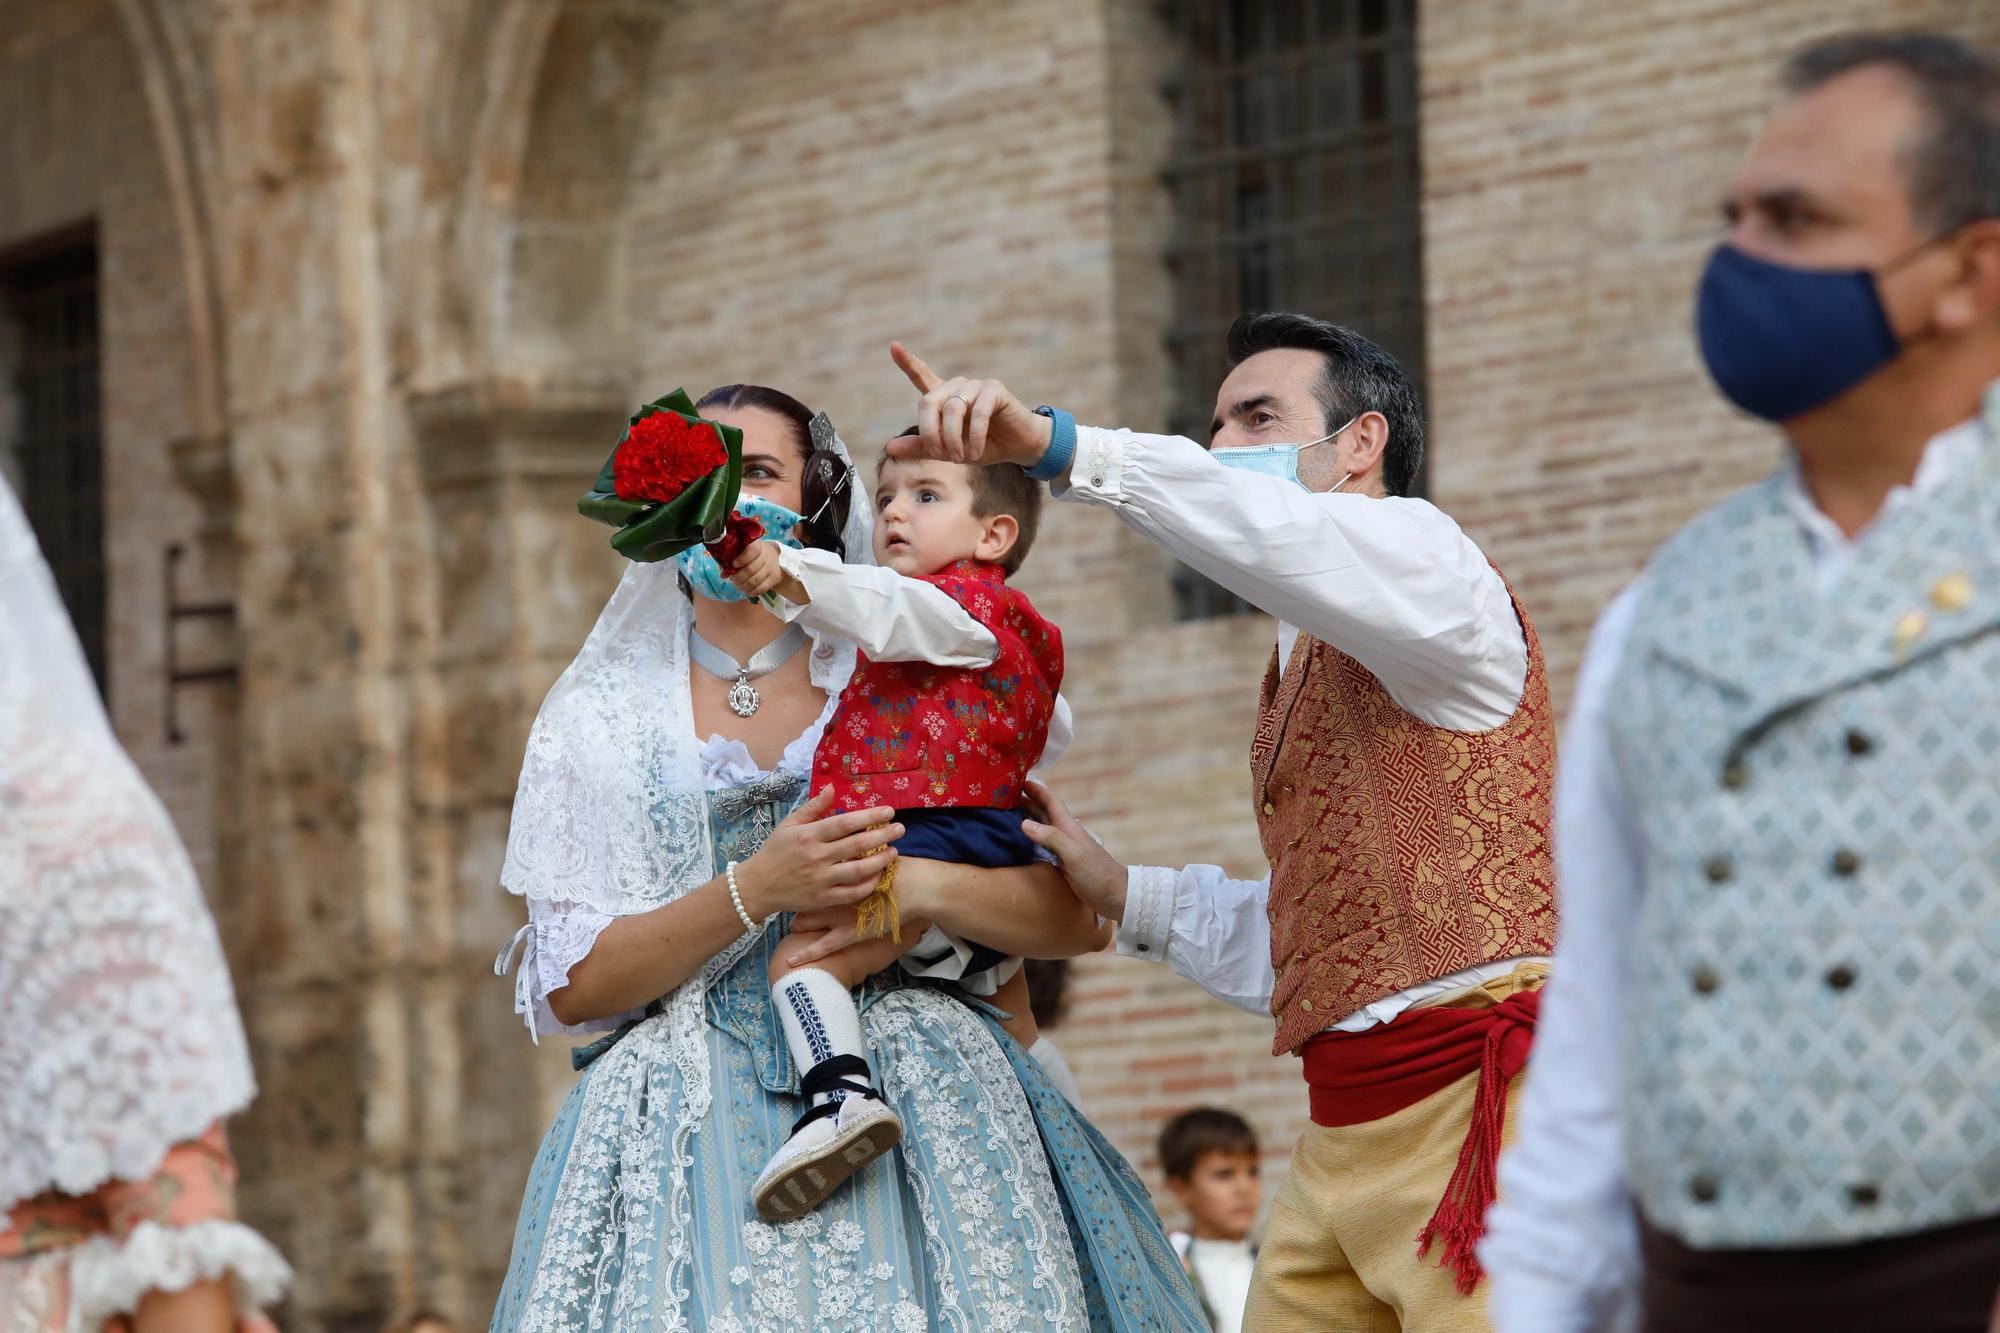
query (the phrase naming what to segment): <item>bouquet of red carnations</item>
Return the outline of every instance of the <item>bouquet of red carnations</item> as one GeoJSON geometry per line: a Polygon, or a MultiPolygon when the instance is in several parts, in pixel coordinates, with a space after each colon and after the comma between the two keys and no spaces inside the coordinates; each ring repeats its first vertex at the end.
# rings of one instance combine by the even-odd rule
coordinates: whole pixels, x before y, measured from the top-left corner
{"type": "Polygon", "coordinates": [[[638,408],[578,509],[585,516],[616,528],[610,543],[619,553],[635,561],[654,562],[672,558],[699,544],[706,544],[725,572],[733,566],[746,547],[764,534],[760,522],[735,512],[742,476],[742,438],[739,429],[699,417],[688,395],[679,388],[638,408]]]}

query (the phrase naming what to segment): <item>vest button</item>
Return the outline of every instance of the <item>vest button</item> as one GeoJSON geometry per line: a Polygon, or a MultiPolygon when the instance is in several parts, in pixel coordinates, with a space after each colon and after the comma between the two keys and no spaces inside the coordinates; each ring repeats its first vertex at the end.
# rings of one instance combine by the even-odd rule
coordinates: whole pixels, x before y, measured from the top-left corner
{"type": "Polygon", "coordinates": [[[1262,803],[1261,809],[1264,816],[1269,817],[1275,814],[1275,805],[1268,799],[1262,803]]]}
{"type": "Polygon", "coordinates": [[[1718,1198],[1720,1191],[1719,1182],[1710,1176],[1696,1176],[1689,1182],[1688,1189],[1691,1198],[1698,1203],[1712,1203],[1718,1198]]]}
{"type": "Polygon", "coordinates": [[[1836,851],[1831,860],[1831,868],[1834,874],[1844,877],[1850,877],[1857,873],[1861,864],[1860,856],[1852,850],[1843,848],[1836,851]]]}
{"type": "Polygon", "coordinates": [[[1312,1001],[1308,999],[1301,1002],[1301,1008],[1304,1012],[1309,1013],[1313,1012],[1314,1008],[1312,1001]]]}
{"type": "Polygon", "coordinates": [[[1870,1183],[1860,1183],[1848,1186],[1846,1191],[1851,1205],[1858,1207],[1871,1207],[1879,1201],[1880,1191],[1877,1185],[1870,1183]]]}
{"type": "Polygon", "coordinates": [[[1851,729],[1845,733],[1844,742],[1846,750],[1851,756],[1859,757],[1869,754],[1873,748],[1873,740],[1864,733],[1851,729]]]}
{"type": "Polygon", "coordinates": [[[1730,790],[1739,790],[1746,786],[1749,778],[1747,767],[1740,761],[1733,761],[1724,767],[1721,777],[1723,788],[1730,790]]]}
{"type": "Polygon", "coordinates": [[[1720,978],[1712,968],[1704,965],[1696,968],[1691,975],[1691,985],[1696,992],[1703,995],[1711,994],[1719,988],[1720,978]]]}
{"type": "Polygon", "coordinates": [[[1846,965],[1840,965],[1829,971],[1826,975],[1825,981],[1827,986],[1836,992],[1845,991],[1855,983],[1857,976],[1853,968],[1846,965]]]}
{"type": "Polygon", "coordinates": [[[1704,866],[1704,873],[1710,882],[1718,885],[1728,882],[1733,876],[1733,864],[1728,857],[1719,855],[1709,859],[1704,866]]]}

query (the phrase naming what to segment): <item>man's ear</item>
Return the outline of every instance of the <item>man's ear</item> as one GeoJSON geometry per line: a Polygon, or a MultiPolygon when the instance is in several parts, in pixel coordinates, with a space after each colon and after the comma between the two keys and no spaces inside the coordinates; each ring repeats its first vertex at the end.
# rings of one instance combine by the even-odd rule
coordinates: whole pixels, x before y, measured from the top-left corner
{"type": "Polygon", "coordinates": [[[1192,1181],[1186,1178],[1166,1176],[1166,1186],[1185,1212],[1190,1210],[1192,1194],[1192,1181]]]}
{"type": "Polygon", "coordinates": [[[1013,548],[1018,539],[1020,529],[1018,521],[1011,515],[1001,513],[981,520],[982,532],[974,552],[975,559],[989,563],[1000,563],[1013,548]]]}
{"type": "Polygon", "coordinates": [[[1389,426],[1385,416],[1379,411],[1369,411],[1361,414],[1338,440],[1334,442],[1339,451],[1340,471],[1362,478],[1379,469],[1389,439],[1389,426]]]}
{"type": "Polygon", "coordinates": [[[2000,311],[2000,220],[1984,220],[1968,225],[1961,233],[1961,243],[1958,248],[1964,267],[1958,279],[1939,294],[1935,310],[1936,325],[1942,332],[1960,332],[1992,320],[2000,311]]]}

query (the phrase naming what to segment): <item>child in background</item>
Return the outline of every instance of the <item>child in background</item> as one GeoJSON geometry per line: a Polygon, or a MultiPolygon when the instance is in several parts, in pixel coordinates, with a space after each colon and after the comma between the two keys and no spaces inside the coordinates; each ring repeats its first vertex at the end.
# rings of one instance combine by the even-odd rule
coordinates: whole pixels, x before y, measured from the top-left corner
{"type": "Polygon", "coordinates": [[[1169,1234],[1216,1333],[1239,1333],[1256,1255],[1248,1239],[1261,1199],[1258,1146],[1254,1130],[1238,1115],[1218,1108],[1196,1108],[1177,1115],[1163,1127],[1157,1148],[1168,1188],[1189,1216],[1190,1229],[1169,1234]]]}
{"type": "MultiPolygon", "coordinates": [[[[1033,864],[1039,851],[1022,830],[1021,787],[1052,741],[1063,668],[1061,636],[1007,580],[1021,565],[1038,527],[1041,488],[1019,469],[884,458],[876,471],[875,567],[842,564],[828,553],[755,542],[730,572],[732,583],[749,597],[776,592],[775,614],[854,641],[863,655],[823,734],[813,767],[813,792],[836,789],[836,810],[896,806],[897,854],[989,867],[1033,864]]],[[[823,937],[795,933],[780,944],[770,966],[774,1003],[811,1104],[753,1189],[759,1215],[782,1221],[815,1207],[851,1175],[901,1141],[901,1122],[872,1085],[853,987],[901,957],[909,970],[986,995],[1019,970],[1020,959],[927,929],[920,940],[865,939],[798,966],[791,957],[823,937]]],[[[1081,953],[1098,943],[1096,917],[1079,903],[1075,923],[1051,923],[1051,946],[1081,953]]]]}

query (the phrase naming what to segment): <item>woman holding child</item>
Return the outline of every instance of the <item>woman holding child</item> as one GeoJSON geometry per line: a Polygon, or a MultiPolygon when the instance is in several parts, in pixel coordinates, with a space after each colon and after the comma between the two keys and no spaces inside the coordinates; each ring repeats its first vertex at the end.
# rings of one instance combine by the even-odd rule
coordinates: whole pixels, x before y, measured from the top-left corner
{"type": "MultiPolygon", "coordinates": [[[[617,1030],[578,1054],[584,1074],[546,1138],[530,1179],[494,1328],[889,1329],[1195,1329],[1202,1326],[1177,1263],[1130,1168],[1062,1097],[961,972],[899,964],[882,944],[851,947],[856,907],[893,861],[906,943],[943,938],[954,956],[1066,955],[1091,947],[1097,923],[1047,867],[896,856],[900,799],[832,814],[834,791],[807,800],[817,749],[858,662],[854,644],[811,615],[789,624],[743,594],[700,548],[678,564],[633,564],[578,655],[542,705],[525,760],[502,881],[530,901],[516,1002],[535,1031],[617,1030]],[[902,1151],[859,1164],[829,1192],[757,1209],[752,1190],[784,1150],[840,1134],[847,1123],[898,1124],[902,1151]],[[846,1001],[780,1018],[772,993],[821,958],[829,974],[857,975],[860,1051],[827,1065],[824,1028],[846,1001]]],[[[794,398],[757,386],[730,386],[703,399],[700,413],[744,432],[743,508],[782,549],[820,551],[819,567],[872,562],[871,507],[840,440],[794,398]]],[[[992,998],[1003,1009],[1026,1014],[1016,979],[992,998]]]]}

